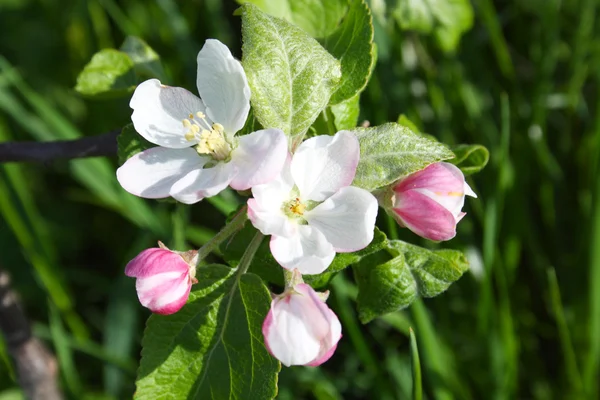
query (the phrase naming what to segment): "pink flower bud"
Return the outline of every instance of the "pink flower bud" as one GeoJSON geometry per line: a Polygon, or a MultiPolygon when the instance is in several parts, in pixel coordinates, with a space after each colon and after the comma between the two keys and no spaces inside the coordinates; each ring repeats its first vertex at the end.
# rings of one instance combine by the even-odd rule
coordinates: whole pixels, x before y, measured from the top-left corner
{"type": "Polygon", "coordinates": [[[186,302],[189,295],[192,284],[196,282],[195,277],[195,251],[183,253],[172,251],[163,247],[159,248],[152,248],[144,250],[127,264],[125,271],[125,275],[137,278],[136,283],[137,294],[141,304],[155,313],[165,315],[172,314],[181,309],[186,302]]]}
{"type": "Polygon", "coordinates": [[[466,215],[461,210],[464,204],[465,195],[477,197],[466,182],[463,173],[455,165],[444,162],[439,162],[430,165],[422,170],[412,174],[396,183],[393,188],[394,194],[392,208],[394,217],[401,226],[405,226],[418,235],[431,240],[440,241],[452,239],[456,233],[456,224],[466,215]]]}
{"type": "Polygon", "coordinates": [[[341,337],[341,324],[335,314],[309,285],[302,283],[296,285],[281,295],[274,298],[269,312],[263,324],[262,330],[267,348],[271,354],[286,366],[297,365],[317,366],[328,360],[333,354],[341,337]]]}

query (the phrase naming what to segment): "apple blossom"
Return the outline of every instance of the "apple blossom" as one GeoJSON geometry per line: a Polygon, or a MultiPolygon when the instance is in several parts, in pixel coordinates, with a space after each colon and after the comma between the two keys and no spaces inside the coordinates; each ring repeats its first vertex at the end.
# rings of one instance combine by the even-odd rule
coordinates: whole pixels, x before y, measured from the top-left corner
{"type": "Polygon", "coordinates": [[[341,337],[341,324],[335,314],[309,285],[301,283],[294,286],[272,300],[271,308],[263,323],[262,330],[266,346],[269,352],[286,366],[297,365],[317,366],[328,360],[333,354],[341,337]]]}
{"type": "Polygon", "coordinates": [[[197,260],[197,251],[179,252],[171,251],[159,242],[160,248],[152,248],[144,250],[126,265],[125,275],[136,278],[136,290],[141,304],[155,313],[164,315],[173,314],[183,307],[187,300],[193,283],[196,283],[195,274],[195,268],[197,260]]]}
{"type": "Polygon", "coordinates": [[[165,86],[157,79],[148,80],[137,86],[129,105],[133,109],[132,122],[137,132],[146,139],[159,146],[144,151],[128,159],[117,171],[117,179],[123,188],[134,195],[147,198],[164,198],[170,196],[183,203],[191,204],[217,194],[229,185],[235,190],[245,190],[255,185],[268,182],[280,172],[287,154],[287,138],[280,129],[265,129],[239,137],[234,136],[244,125],[249,111],[250,91],[245,74],[240,62],[233,58],[228,48],[217,40],[209,38],[197,56],[198,67],[197,86],[201,99],[182,88],[165,86]]]}
{"type": "Polygon", "coordinates": [[[464,204],[465,195],[477,197],[465,180],[463,173],[455,165],[445,162],[439,162],[430,165],[424,169],[412,174],[396,183],[392,187],[391,213],[401,226],[405,226],[418,235],[431,240],[440,241],[452,239],[456,233],[456,224],[467,214],[461,211],[464,204]]]}
{"type": "Polygon", "coordinates": [[[303,142],[292,157],[288,159],[279,177],[266,184],[254,186],[252,190],[253,198],[248,201],[248,216],[254,226],[266,235],[271,235],[270,248],[276,261],[286,269],[297,269],[303,274],[319,274],[329,266],[337,252],[353,252],[365,247],[372,241],[378,201],[364,189],[349,186],[354,178],[359,157],[359,144],[355,135],[348,131],[340,131],[334,136],[317,136],[303,142]]]}

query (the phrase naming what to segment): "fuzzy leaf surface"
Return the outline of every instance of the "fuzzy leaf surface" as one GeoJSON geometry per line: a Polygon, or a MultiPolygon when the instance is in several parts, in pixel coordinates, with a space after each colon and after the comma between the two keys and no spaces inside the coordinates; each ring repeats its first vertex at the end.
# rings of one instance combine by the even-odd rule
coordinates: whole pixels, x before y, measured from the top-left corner
{"type": "Polygon", "coordinates": [[[452,158],[454,154],[445,145],[412,132],[409,128],[395,123],[388,123],[377,127],[367,128],[359,128],[354,131],[357,135],[360,145],[360,158],[353,184],[370,191],[390,184],[405,176],[422,169],[430,164],[452,158]]]}
{"type": "Polygon", "coordinates": [[[237,0],[239,4],[250,3],[256,5],[264,12],[275,17],[284,19],[301,28],[314,38],[323,38],[330,34],[335,30],[346,13],[348,7],[346,0],[237,0]]]}
{"type": "Polygon", "coordinates": [[[255,116],[262,126],[272,128],[279,128],[291,137],[293,144],[297,145],[322,110],[326,107],[333,92],[337,89],[341,76],[340,63],[314,39],[301,29],[284,20],[267,15],[254,5],[244,4],[242,10],[243,64],[252,93],[251,101],[255,116]]]}

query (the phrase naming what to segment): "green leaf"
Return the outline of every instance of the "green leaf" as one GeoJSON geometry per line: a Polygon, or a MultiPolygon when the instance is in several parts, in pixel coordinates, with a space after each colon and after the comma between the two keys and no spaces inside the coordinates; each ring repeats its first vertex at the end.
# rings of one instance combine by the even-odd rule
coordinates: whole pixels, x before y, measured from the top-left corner
{"type": "Polygon", "coordinates": [[[337,104],[331,106],[330,109],[334,119],[334,124],[337,131],[344,130],[351,130],[357,127],[360,108],[359,106],[360,96],[357,94],[356,96],[337,104]]]}
{"type": "Polygon", "coordinates": [[[468,262],[461,252],[447,249],[432,251],[397,240],[389,241],[388,260],[379,252],[364,259],[352,266],[359,289],[357,302],[360,319],[364,324],[381,315],[402,309],[411,304],[418,296],[425,297],[433,297],[445,291],[450,285],[461,277],[464,272],[468,270],[468,262]],[[378,265],[374,261],[373,256],[377,256],[382,263],[378,265]]]}
{"type": "Polygon", "coordinates": [[[350,253],[337,253],[332,263],[327,270],[320,274],[312,275],[303,275],[304,281],[315,288],[321,288],[327,285],[332,278],[339,272],[344,269],[366,257],[387,247],[388,245],[388,241],[386,235],[375,226],[374,237],[370,244],[365,249],[350,253]]]}
{"type": "Polygon", "coordinates": [[[286,20],[301,28],[314,38],[323,38],[330,34],[335,30],[346,13],[347,7],[347,0],[237,0],[239,4],[250,3],[256,5],[264,12],[272,16],[286,20]]]}
{"type": "MultiPolygon", "coordinates": [[[[280,286],[284,286],[283,275],[283,268],[276,262],[271,253],[269,246],[269,240],[263,240],[255,254],[247,271],[258,275],[266,281],[280,286]]],[[[253,238],[257,231],[249,222],[244,227],[230,239],[221,244],[220,249],[226,262],[233,267],[236,267],[245,251],[248,244],[253,238]]]]}
{"type": "Polygon", "coordinates": [[[108,98],[126,95],[132,92],[136,84],[136,77],[133,69],[134,63],[130,57],[126,53],[113,49],[104,49],[94,55],[91,60],[84,68],[77,78],[76,91],[85,96],[107,97],[108,98]]]}
{"type": "Polygon", "coordinates": [[[397,6],[392,13],[401,29],[404,30],[412,30],[427,34],[433,34],[438,45],[444,52],[454,52],[459,44],[460,37],[472,27],[473,23],[473,10],[469,0],[398,0],[397,6]]]}
{"type": "Polygon", "coordinates": [[[156,145],[148,141],[136,132],[132,124],[130,123],[123,128],[117,138],[118,156],[120,166],[128,159],[136,154],[145,150],[156,146],[156,145]]]}
{"type": "Polygon", "coordinates": [[[294,140],[293,145],[299,143],[308,129],[328,103],[331,95],[337,87],[341,74],[339,62],[334,58],[314,39],[301,30],[288,22],[265,14],[253,5],[245,4],[242,9],[243,64],[252,93],[251,101],[255,116],[262,126],[281,129],[294,140]]]}
{"type": "Polygon", "coordinates": [[[375,58],[373,38],[374,32],[370,10],[364,0],[352,0],[349,10],[342,23],[336,31],[325,39],[324,46],[333,56],[340,60],[342,75],[341,85],[331,97],[330,104],[337,104],[352,98],[365,88],[375,65],[375,58]]]}
{"type": "Polygon", "coordinates": [[[137,74],[143,76],[150,78],[157,78],[161,80],[165,80],[165,74],[158,54],[143,40],[135,36],[127,36],[127,37],[121,46],[120,50],[128,55],[134,64],[134,69],[137,74]]]}
{"type": "Polygon", "coordinates": [[[480,145],[476,145],[460,144],[462,145],[453,146],[452,149],[456,157],[448,161],[458,166],[465,175],[470,175],[481,171],[487,164],[489,160],[489,152],[486,147],[480,145]]]}
{"type": "Polygon", "coordinates": [[[199,267],[197,274],[198,284],[194,286],[187,304],[178,312],[169,316],[153,315],[149,318],[142,343],[142,357],[138,375],[136,399],[178,398],[201,399],[270,399],[275,397],[277,392],[277,375],[280,369],[280,363],[269,355],[264,344],[261,329],[262,323],[270,308],[271,295],[258,276],[251,274],[238,275],[236,271],[220,264],[199,267]]]}
{"type": "Polygon", "coordinates": [[[371,128],[359,128],[355,130],[360,144],[360,159],[353,185],[370,191],[390,184],[405,176],[422,169],[432,163],[452,158],[454,154],[443,144],[416,134],[409,129],[396,123],[389,123],[371,128]]]}

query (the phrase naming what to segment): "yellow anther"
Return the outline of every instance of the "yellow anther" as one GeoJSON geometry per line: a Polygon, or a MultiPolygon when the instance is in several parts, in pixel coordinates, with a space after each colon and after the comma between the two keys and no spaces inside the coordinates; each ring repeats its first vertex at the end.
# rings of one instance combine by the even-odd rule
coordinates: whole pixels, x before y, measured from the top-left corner
{"type": "Polygon", "coordinates": [[[201,130],[201,128],[197,125],[192,125],[190,129],[195,133],[199,133],[201,130]]]}
{"type": "Polygon", "coordinates": [[[193,140],[195,138],[195,134],[191,130],[189,131],[185,134],[185,139],[189,141],[193,140]]]}
{"type": "Polygon", "coordinates": [[[224,127],[220,124],[218,123],[214,123],[212,127],[212,128],[220,133],[224,131],[224,127]]]}
{"type": "Polygon", "coordinates": [[[290,211],[298,215],[303,215],[306,208],[306,207],[307,206],[302,203],[301,203],[299,198],[296,198],[292,203],[290,207],[290,211]]]}
{"type": "Polygon", "coordinates": [[[184,128],[189,129],[193,126],[192,125],[191,122],[187,119],[185,119],[182,121],[184,128]]]}
{"type": "Polygon", "coordinates": [[[205,118],[205,114],[204,113],[199,111],[199,112],[196,113],[197,117],[201,119],[204,119],[205,118]]]}
{"type": "Polygon", "coordinates": [[[188,117],[189,119],[193,120],[194,119],[194,115],[193,114],[189,114],[188,117]]]}

